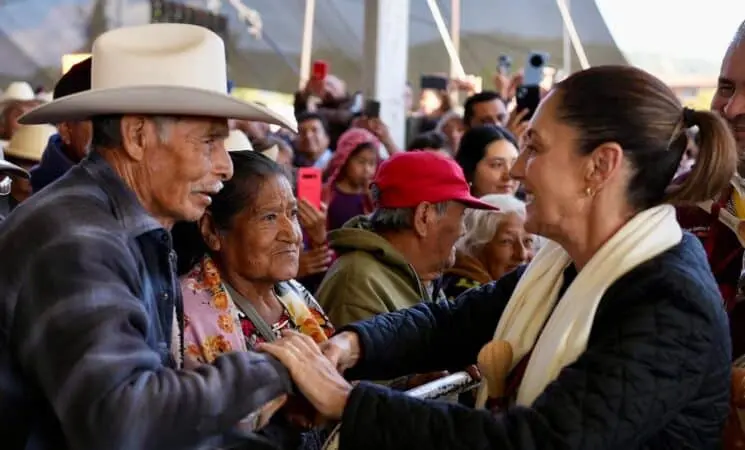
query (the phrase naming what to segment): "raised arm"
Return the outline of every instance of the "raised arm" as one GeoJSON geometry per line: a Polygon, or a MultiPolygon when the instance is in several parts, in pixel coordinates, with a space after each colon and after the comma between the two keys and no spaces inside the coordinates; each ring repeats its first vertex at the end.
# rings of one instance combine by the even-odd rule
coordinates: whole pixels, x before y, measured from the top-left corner
{"type": "Polygon", "coordinates": [[[405,310],[381,315],[342,328],[339,332],[354,331],[359,335],[361,358],[355,367],[347,372],[347,377],[363,379],[390,379],[413,373],[425,373],[439,370],[460,369],[475,362],[477,355],[482,346],[492,338],[500,317],[522,272],[521,268],[497,281],[466,292],[453,302],[424,303],[405,310]]]}
{"type": "Polygon", "coordinates": [[[150,448],[191,448],[203,441],[227,431],[249,413],[290,389],[289,377],[283,366],[272,357],[249,352],[230,353],[217,358],[213,365],[205,365],[193,371],[177,371],[163,367],[159,354],[147,345],[146,336],[150,323],[143,303],[135,296],[137,277],[134,260],[118,243],[102,239],[62,242],[40,249],[25,273],[16,308],[14,341],[23,371],[38,383],[55,411],[71,448],[143,449],[150,448]]]}
{"type": "MultiPolygon", "coordinates": [[[[600,323],[598,316],[589,348],[575,363],[567,367],[530,408],[513,408],[499,415],[440,402],[423,401],[363,382],[352,391],[344,411],[341,433],[341,448],[360,450],[385,448],[390,450],[416,448],[440,449],[467,448],[518,450],[549,449],[592,450],[666,447],[665,442],[655,442],[662,427],[670,427],[670,434],[696,435],[688,430],[692,425],[685,419],[671,427],[670,422],[700,391],[712,358],[728,350],[725,336],[718,331],[724,319],[680,299],[672,298],[648,298],[644,292],[635,292],[640,301],[617,308],[600,323]]],[[[721,392],[720,400],[711,400],[712,424],[725,413],[727,385],[710,387],[710,392],[721,392]]],[[[711,448],[711,442],[691,441],[690,448],[711,448]]]]}

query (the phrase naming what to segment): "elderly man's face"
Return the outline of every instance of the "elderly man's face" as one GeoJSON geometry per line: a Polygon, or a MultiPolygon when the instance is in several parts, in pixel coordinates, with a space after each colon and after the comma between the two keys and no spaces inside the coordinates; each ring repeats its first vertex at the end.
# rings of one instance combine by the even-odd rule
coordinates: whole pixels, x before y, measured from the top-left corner
{"type": "Polygon", "coordinates": [[[729,123],[735,136],[741,154],[745,154],[745,38],[731,46],[723,60],[717,90],[712,101],[712,109],[720,113],[729,123]]]}
{"type": "Polygon", "coordinates": [[[91,141],[92,135],[91,121],[80,121],[78,122],[63,122],[58,125],[58,132],[65,146],[69,151],[68,155],[75,163],[79,162],[87,155],[91,141]]]}
{"type": "MultiPolygon", "coordinates": [[[[224,181],[232,177],[233,167],[229,156],[224,146],[224,141],[228,135],[228,121],[224,119],[200,118],[180,118],[165,129],[165,136],[160,136],[154,122],[148,120],[141,129],[143,133],[140,166],[144,172],[142,183],[138,190],[143,199],[150,212],[167,227],[177,220],[194,221],[200,218],[211,201],[211,196],[221,190],[224,181]]],[[[123,129],[128,146],[136,150],[136,139],[127,139],[128,135],[136,138],[136,117],[131,125],[123,124],[123,129]]]]}

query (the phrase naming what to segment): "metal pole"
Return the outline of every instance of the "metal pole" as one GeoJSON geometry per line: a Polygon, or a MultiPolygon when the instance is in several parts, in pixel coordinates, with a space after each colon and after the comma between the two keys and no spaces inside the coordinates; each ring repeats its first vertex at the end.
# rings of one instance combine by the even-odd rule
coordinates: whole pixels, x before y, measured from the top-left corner
{"type": "Polygon", "coordinates": [[[568,34],[573,48],[576,53],[580,63],[581,68],[584,70],[590,67],[589,61],[585,52],[584,48],[574,25],[573,19],[567,8],[566,0],[556,0],[556,3],[562,18],[566,30],[568,34]]]}
{"type": "MultiPolygon", "coordinates": [[[[451,39],[456,53],[459,57],[460,43],[461,16],[460,12],[461,0],[451,0],[451,18],[450,29],[451,39]]],[[[450,77],[454,78],[458,76],[456,65],[451,62],[450,67],[450,77]]]]}
{"type": "MultiPolygon", "coordinates": [[[[565,24],[563,26],[563,68],[564,76],[569,76],[571,73],[572,58],[572,54],[571,39],[567,28],[565,24]]],[[[571,14],[570,6],[571,0],[565,0],[565,4],[568,12],[571,14]]]]}
{"type": "Polygon", "coordinates": [[[310,70],[312,50],[312,44],[314,20],[315,8],[315,0],[306,0],[306,4],[305,11],[302,40],[299,84],[299,88],[302,89],[305,83],[309,78],[310,74],[310,70]]]}
{"type": "Polygon", "coordinates": [[[441,12],[435,0],[426,0],[429,8],[433,16],[434,21],[450,59],[451,65],[455,68],[454,73],[457,78],[464,79],[466,75],[463,67],[457,52],[450,37],[441,12]]]}

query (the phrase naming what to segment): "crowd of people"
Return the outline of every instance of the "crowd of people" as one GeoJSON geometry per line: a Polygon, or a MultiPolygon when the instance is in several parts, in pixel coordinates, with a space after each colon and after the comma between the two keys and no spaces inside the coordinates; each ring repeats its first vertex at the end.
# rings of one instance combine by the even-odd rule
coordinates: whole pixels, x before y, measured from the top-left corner
{"type": "Polygon", "coordinates": [[[185,448],[308,449],[735,449],[745,446],[745,364],[745,279],[743,267],[745,204],[745,22],[727,49],[711,111],[686,109],[666,83],[635,67],[601,66],[575,73],[546,90],[536,111],[519,110],[514,102],[523,77],[495,74],[492,89],[478,92],[466,82],[421,90],[418,108],[407,115],[407,145],[398,147],[383,120],[359,108],[359,95],[333,74],[311,79],[295,95],[295,118],[284,117],[267,106],[230,97],[223,41],[206,28],[177,24],[154,24],[110,30],[95,40],[91,57],[66,71],[47,98],[19,80],[0,96],[0,217],[0,438],[7,449],[176,449],[185,448]],[[480,385],[450,401],[417,399],[406,392],[456,371],[467,371],[480,385]],[[310,168],[320,174],[316,198],[302,193],[297,179],[310,168]],[[453,88],[466,96],[462,108],[454,104],[453,88]]]}

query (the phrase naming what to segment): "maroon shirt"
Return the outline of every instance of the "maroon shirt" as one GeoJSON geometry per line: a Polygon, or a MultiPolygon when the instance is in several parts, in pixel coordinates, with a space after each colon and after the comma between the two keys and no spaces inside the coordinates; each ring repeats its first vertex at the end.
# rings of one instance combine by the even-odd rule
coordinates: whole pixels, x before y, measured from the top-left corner
{"type": "Polygon", "coordinates": [[[736,304],[737,285],[741,273],[743,261],[743,249],[736,235],[725,225],[718,220],[718,213],[721,208],[728,208],[727,203],[731,197],[733,188],[729,187],[723,194],[720,201],[714,204],[710,213],[697,206],[677,207],[677,214],[678,220],[682,228],[697,236],[701,241],[705,248],[712,271],[718,284],[729,315],[733,350],[733,354],[735,358],[745,353],[745,302],[736,304]]]}

